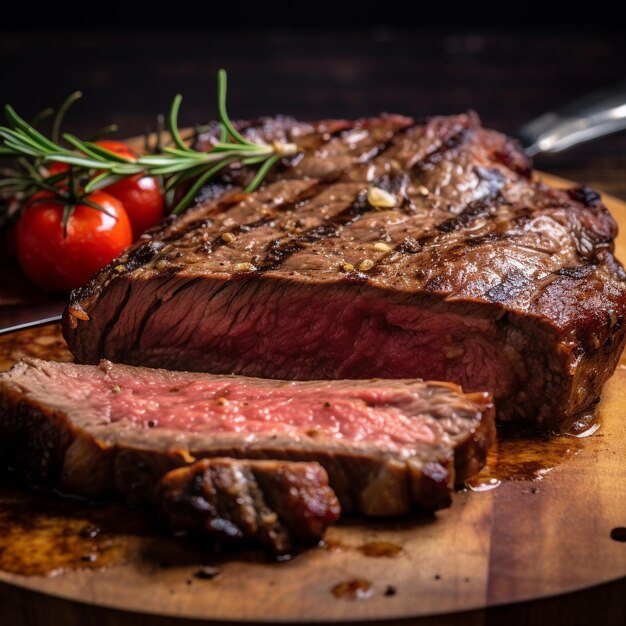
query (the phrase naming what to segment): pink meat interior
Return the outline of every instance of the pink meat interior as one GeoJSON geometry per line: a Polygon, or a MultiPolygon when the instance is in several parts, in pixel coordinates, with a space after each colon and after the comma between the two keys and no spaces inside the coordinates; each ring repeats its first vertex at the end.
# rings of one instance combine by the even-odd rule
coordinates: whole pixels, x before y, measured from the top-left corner
{"type": "Polygon", "coordinates": [[[93,375],[86,377],[84,370],[75,378],[54,371],[54,391],[50,392],[50,379],[43,386],[48,404],[55,397],[57,404],[79,405],[101,417],[102,421],[131,423],[140,427],[169,429],[192,432],[262,434],[322,435],[353,442],[403,444],[433,441],[441,435],[441,428],[435,419],[415,419],[420,415],[425,418],[432,407],[425,396],[403,383],[391,383],[382,387],[356,381],[333,383],[288,383],[217,377],[192,380],[183,374],[160,376],[157,370],[143,370],[133,376],[115,367],[105,376],[100,368],[89,368],[93,375]]]}

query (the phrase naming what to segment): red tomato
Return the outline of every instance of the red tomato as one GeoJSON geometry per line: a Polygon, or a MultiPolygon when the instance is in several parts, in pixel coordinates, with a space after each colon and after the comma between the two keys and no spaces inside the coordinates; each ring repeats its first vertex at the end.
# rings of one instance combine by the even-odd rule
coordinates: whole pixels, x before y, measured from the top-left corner
{"type": "Polygon", "coordinates": [[[163,218],[165,203],[156,177],[136,175],[117,182],[105,188],[106,192],[121,201],[125,208],[131,223],[134,239],[138,238],[144,231],[158,223],[163,218]]]}
{"type": "MultiPolygon", "coordinates": [[[[124,179],[105,188],[106,192],[120,200],[127,212],[131,223],[134,239],[138,238],[144,231],[158,223],[163,218],[165,203],[156,177],[136,175],[124,179]]],[[[117,154],[134,160],[139,155],[124,143],[119,141],[105,140],[95,142],[100,146],[105,148],[117,154]]]]}
{"type": "Polygon", "coordinates": [[[106,213],[85,205],[77,205],[67,223],[67,237],[63,236],[62,218],[64,205],[41,200],[53,199],[54,195],[48,192],[37,193],[25,207],[17,227],[17,239],[18,255],[23,271],[31,281],[43,289],[64,292],[85,284],[93,274],[121,253],[132,241],[132,232],[128,217],[120,201],[101,190],[90,194],[86,198],[103,207],[106,213]]]}
{"type": "MultiPolygon", "coordinates": [[[[144,176],[138,174],[119,181],[105,188],[107,193],[113,196],[122,202],[131,223],[134,239],[138,238],[144,231],[158,223],[163,217],[165,206],[165,202],[156,177],[144,176]]],[[[97,140],[96,144],[121,156],[135,161],[139,154],[123,142],[114,140],[97,140]]],[[[70,167],[64,163],[53,162],[47,166],[50,176],[66,171],[70,167]]]]}
{"type": "Polygon", "coordinates": [[[117,154],[117,155],[125,157],[132,160],[136,160],[139,154],[122,141],[102,139],[94,142],[99,146],[117,154]]]}
{"type": "Polygon", "coordinates": [[[48,176],[53,176],[69,170],[69,165],[65,163],[57,162],[53,162],[46,164],[46,167],[48,172],[48,176]]]}

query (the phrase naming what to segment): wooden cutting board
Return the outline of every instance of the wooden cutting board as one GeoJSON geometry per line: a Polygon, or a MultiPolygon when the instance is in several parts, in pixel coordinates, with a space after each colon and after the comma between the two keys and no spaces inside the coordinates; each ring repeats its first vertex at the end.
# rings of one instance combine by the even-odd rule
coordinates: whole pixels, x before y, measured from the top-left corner
{"type": "MultiPolygon", "coordinates": [[[[543,439],[502,429],[487,466],[471,488],[456,494],[451,508],[432,517],[384,521],[345,520],[329,530],[325,546],[307,551],[286,562],[270,562],[257,552],[219,554],[210,546],[172,538],[158,530],[150,516],[118,506],[93,507],[19,489],[6,477],[0,486],[0,623],[15,626],[26,624],[117,624],[174,624],[184,619],[251,622],[335,622],[361,620],[392,621],[438,616],[436,624],[496,623],[485,608],[568,593],[623,579],[599,590],[612,590],[612,606],[602,599],[603,610],[623,616],[626,589],[626,403],[626,363],[625,359],[607,385],[600,408],[600,427],[592,436],[543,439]]],[[[70,356],[56,326],[0,338],[0,368],[6,368],[25,354],[67,361],[70,356]]],[[[553,610],[552,623],[559,610],[568,610],[572,624],[585,610],[568,595],[553,610]]],[[[606,196],[605,201],[626,233],[626,203],[606,196]]],[[[617,239],[617,256],[626,260],[626,234],[617,239]]],[[[522,613],[516,609],[507,616],[507,623],[514,624],[522,613]]]]}

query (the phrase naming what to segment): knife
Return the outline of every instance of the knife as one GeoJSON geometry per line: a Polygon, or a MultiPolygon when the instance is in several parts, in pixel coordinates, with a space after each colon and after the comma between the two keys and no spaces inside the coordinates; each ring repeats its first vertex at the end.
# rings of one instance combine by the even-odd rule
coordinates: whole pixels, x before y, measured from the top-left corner
{"type": "Polygon", "coordinates": [[[60,322],[66,302],[62,300],[25,307],[8,307],[0,313],[2,320],[2,324],[0,327],[0,335],[27,329],[48,324],[60,322]]]}
{"type": "Polygon", "coordinates": [[[582,143],[622,130],[626,129],[626,79],[604,89],[589,94],[572,102],[557,110],[548,112],[529,122],[512,133],[522,144],[527,154],[531,157],[541,153],[556,153],[582,143]]]}
{"type": "MultiPolygon", "coordinates": [[[[584,96],[555,111],[548,112],[522,126],[511,134],[520,141],[526,153],[531,157],[541,153],[556,153],[584,142],[626,129],[626,79],[608,88],[584,96]]],[[[0,335],[60,321],[65,302],[59,301],[16,310],[3,315],[3,324],[0,328],[0,335]]]]}

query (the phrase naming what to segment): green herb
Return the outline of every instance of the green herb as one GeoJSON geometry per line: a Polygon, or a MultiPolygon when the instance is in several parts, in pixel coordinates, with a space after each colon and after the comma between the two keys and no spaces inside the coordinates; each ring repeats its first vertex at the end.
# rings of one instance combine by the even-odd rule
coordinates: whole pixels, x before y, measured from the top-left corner
{"type": "MultiPolygon", "coordinates": [[[[256,173],[246,188],[247,192],[254,191],[280,158],[297,154],[297,145],[275,142],[268,144],[260,144],[249,141],[233,126],[226,109],[227,76],[223,69],[218,74],[218,110],[220,126],[220,140],[207,152],[199,152],[189,147],[181,135],[178,126],[178,114],[183,96],[177,95],[174,99],[168,119],[172,145],[160,147],[161,154],[145,154],[134,160],[120,156],[90,141],[84,141],[68,133],[62,134],[62,138],[71,147],[61,145],[57,136],[59,126],[55,123],[51,140],[25,121],[8,104],[4,107],[9,126],[0,126],[0,155],[25,159],[32,164],[45,164],[51,162],[67,163],[75,174],[85,173],[91,176],[84,186],[85,193],[103,188],[123,178],[139,174],[161,176],[166,190],[172,190],[183,181],[194,180],[184,197],[171,209],[173,214],[179,213],[190,204],[204,185],[221,171],[235,163],[251,167],[258,166],[256,173]]],[[[34,174],[32,182],[35,187],[52,190],[57,182],[53,177],[35,179],[34,174]]],[[[0,184],[11,185],[6,178],[0,184]]]]}
{"type": "MultiPolygon", "coordinates": [[[[102,207],[86,198],[81,188],[81,182],[75,172],[75,168],[71,166],[67,170],[51,175],[44,164],[45,155],[37,156],[30,154],[17,156],[3,141],[0,145],[0,155],[16,156],[13,167],[0,169],[0,229],[18,218],[26,202],[37,203],[56,203],[64,207],[62,222],[64,236],[66,236],[68,220],[75,207],[79,204],[84,204],[101,211],[106,212],[102,207]],[[33,199],[33,195],[40,190],[50,192],[44,197],[33,199]]],[[[35,132],[35,127],[44,119],[52,117],[52,140],[57,143],[63,118],[72,104],[82,97],[81,91],[70,94],[57,110],[47,108],[37,114],[29,124],[20,118],[19,125],[7,130],[18,130],[25,127],[29,129],[29,137],[35,132]]],[[[117,130],[116,125],[109,125],[99,131],[90,141],[94,141],[117,130]]]]}

